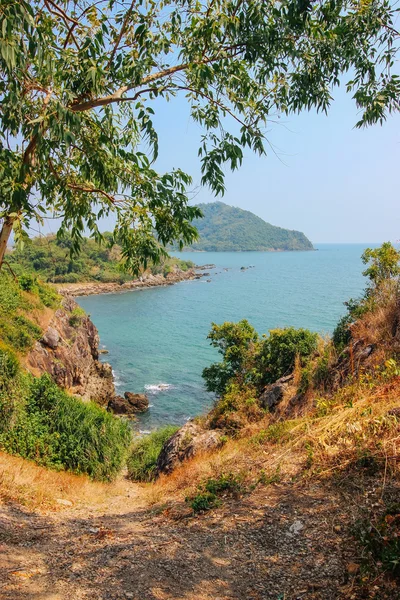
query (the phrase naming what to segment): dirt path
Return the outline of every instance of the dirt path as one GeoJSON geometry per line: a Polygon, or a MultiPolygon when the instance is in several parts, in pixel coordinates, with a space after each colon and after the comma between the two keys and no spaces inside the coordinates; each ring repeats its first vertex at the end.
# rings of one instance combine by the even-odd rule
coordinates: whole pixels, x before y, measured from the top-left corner
{"type": "Polygon", "coordinates": [[[179,510],[152,511],[144,508],[129,508],[136,503],[130,498],[128,507],[122,498],[104,511],[71,508],[49,515],[42,515],[9,505],[2,506],[0,518],[0,599],[5,600],[123,599],[146,600],[184,599],[189,600],[267,599],[276,600],[315,599],[328,600],[351,597],[348,591],[348,566],[354,559],[352,545],[342,526],[348,523],[348,501],[335,490],[318,485],[279,484],[258,489],[240,500],[231,500],[221,508],[199,517],[191,517],[179,510]]]}

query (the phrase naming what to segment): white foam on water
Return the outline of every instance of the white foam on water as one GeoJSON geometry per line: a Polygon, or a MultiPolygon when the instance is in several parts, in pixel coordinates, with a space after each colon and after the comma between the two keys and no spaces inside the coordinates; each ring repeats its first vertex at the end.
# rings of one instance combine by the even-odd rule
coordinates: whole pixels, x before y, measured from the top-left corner
{"type": "Polygon", "coordinates": [[[163,383],[159,383],[161,384],[149,384],[144,386],[144,389],[149,393],[154,395],[155,394],[172,389],[174,386],[171,384],[163,383]]]}
{"type": "Polygon", "coordinates": [[[114,369],[112,369],[112,373],[114,384],[117,386],[121,385],[122,382],[118,375],[114,369]]]}

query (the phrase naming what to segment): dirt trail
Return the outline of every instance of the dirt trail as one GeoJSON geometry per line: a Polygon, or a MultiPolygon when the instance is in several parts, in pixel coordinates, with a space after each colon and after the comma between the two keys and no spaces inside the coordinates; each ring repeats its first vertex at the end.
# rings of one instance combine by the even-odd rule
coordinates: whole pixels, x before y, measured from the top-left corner
{"type": "Polygon", "coordinates": [[[222,507],[200,517],[189,517],[185,512],[175,508],[157,511],[138,506],[139,497],[118,498],[109,507],[70,507],[56,513],[44,515],[13,505],[3,505],[0,514],[0,599],[5,600],[123,599],[148,600],[182,599],[189,600],[267,599],[276,600],[314,599],[325,600],[349,598],[348,565],[355,560],[353,547],[347,532],[351,499],[340,494],[337,489],[322,485],[279,484],[260,488],[239,500],[231,500],[222,507]]]}

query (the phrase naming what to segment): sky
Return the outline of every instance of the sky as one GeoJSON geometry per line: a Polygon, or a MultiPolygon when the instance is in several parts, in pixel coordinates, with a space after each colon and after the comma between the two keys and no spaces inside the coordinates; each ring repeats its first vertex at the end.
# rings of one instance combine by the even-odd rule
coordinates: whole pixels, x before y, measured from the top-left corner
{"type": "MultiPolygon", "coordinates": [[[[266,157],[258,157],[248,150],[241,168],[232,174],[227,167],[226,192],[220,200],[228,204],[249,210],[274,225],[302,231],[315,243],[330,242],[353,243],[395,241],[400,238],[400,212],[398,208],[398,199],[400,168],[400,115],[390,116],[383,126],[377,125],[364,129],[354,129],[359,116],[351,96],[341,89],[335,91],[335,100],[328,115],[307,112],[282,118],[269,127],[267,137],[271,146],[266,157]]],[[[196,190],[195,203],[214,201],[216,199],[208,189],[200,186],[200,167],[197,151],[202,129],[190,120],[186,101],[182,98],[157,104],[155,121],[160,140],[160,156],[157,162],[157,169],[164,172],[178,166],[193,176],[196,190]]]]}
{"type": "MultiPolygon", "coordinates": [[[[259,157],[247,149],[242,167],[233,173],[226,167],[226,192],[224,196],[216,198],[209,189],[201,186],[200,162],[197,155],[202,129],[190,119],[188,104],[183,96],[170,101],[158,100],[151,104],[155,111],[154,123],[159,134],[160,154],[155,166],[160,173],[179,167],[193,176],[194,203],[211,202],[218,199],[230,205],[249,210],[273,225],[304,232],[313,243],[380,243],[384,241],[397,242],[400,238],[400,212],[398,208],[400,173],[400,114],[390,116],[384,124],[361,129],[354,128],[359,116],[355,103],[342,87],[334,91],[335,98],[328,115],[309,112],[282,118],[271,124],[267,131],[267,138],[270,145],[267,156],[259,157]]],[[[57,221],[48,220],[42,232],[56,233],[57,221]]],[[[105,231],[113,228],[113,221],[104,219],[100,228],[105,231]]]]}

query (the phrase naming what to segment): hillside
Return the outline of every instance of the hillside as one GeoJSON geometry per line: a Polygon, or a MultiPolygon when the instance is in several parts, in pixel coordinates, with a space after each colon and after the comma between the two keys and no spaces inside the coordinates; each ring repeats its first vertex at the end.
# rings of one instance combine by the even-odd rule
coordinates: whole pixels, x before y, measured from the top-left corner
{"type": "Polygon", "coordinates": [[[196,219],[194,223],[200,233],[200,240],[191,246],[191,250],[204,251],[290,251],[313,250],[312,244],[302,232],[282,228],[271,225],[251,212],[227,205],[221,202],[215,202],[199,205],[204,215],[203,219],[196,219]]]}
{"type": "MultiPolygon", "coordinates": [[[[99,245],[93,239],[83,238],[79,255],[71,259],[70,251],[71,243],[70,238],[60,239],[53,235],[32,238],[22,251],[18,250],[11,251],[7,256],[7,260],[13,269],[33,272],[41,277],[43,281],[61,284],[66,283],[90,282],[113,283],[121,284],[132,280],[133,276],[122,269],[121,262],[121,249],[116,245],[109,249],[107,243],[99,245]]],[[[168,257],[159,264],[150,266],[148,270],[149,274],[156,275],[161,274],[165,276],[175,269],[186,271],[195,265],[189,261],[183,261],[173,257],[168,257]]],[[[105,233],[106,242],[109,234],[105,233]]]]}

